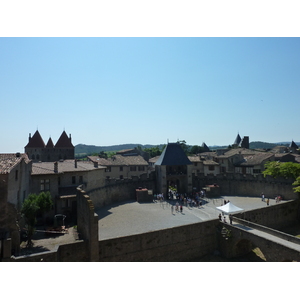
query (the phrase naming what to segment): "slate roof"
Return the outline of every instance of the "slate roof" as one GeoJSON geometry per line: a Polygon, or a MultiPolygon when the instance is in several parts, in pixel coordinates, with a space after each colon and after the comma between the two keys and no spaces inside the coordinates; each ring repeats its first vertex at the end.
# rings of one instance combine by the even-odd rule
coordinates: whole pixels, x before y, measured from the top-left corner
{"type": "Polygon", "coordinates": [[[209,152],[210,150],[208,146],[203,142],[201,147],[204,149],[204,152],[209,152]]]}
{"type": "MultiPolygon", "coordinates": [[[[32,175],[52,174],[62,173],[73,172],[90,171],[96,169],[93,162],[87,161],[77,161],[77,169],[75,166],[75,160],[66,160],[62,161],[57,161],[58,167],[58,172],[56,173],[54,171],[54,162],[36,162],[32,163],[32,175]]],[[[98,169],[105,169],[105,167],[103,167],[99,166],[98,169]]]]}
{"type": "Polygon", "coordinates": [[[72,148],[74,147],[73,144],[72,144],[70,139],[67,135],[65,131],[63,131],[63,132],[55,145],[55,148],[72,148]]]}
{"type": "Polygon", "coordinates": [[[28,143],[25,147],[25,148],[29,147],[27,148],[38,148],[43,147],[41,148],[45,147],[45,144],[38,130],[34,133],[34,134],[30,139],[28,143]]]}
{"type": "Polygon", "coordinates": [[[297,145],[293,140],[289,146],[289,148],[299,149],[298,148],[298,146],[297,145]]]}
{"type": "Polygon", "coordinates": [[[261,153],[260,152],[249,149],[243,148],[238,148],[236,149],[231,149],[226,152],[222,155],[216,156],[219,158],[226,158],[236,155],[236,154],[249,155],[253,154],[253,155],[257,153],[261,153]]]}
{"type": "Polygon", "coordinates": [[[54,145],[52,140],[51,137],[50,137],[47,143],[46,148],[54,148],[54,145]]]}
{"type": "Polygon", "coordinates": [[[29,163],[30,161],[28,158],[27,154],[20,154],[18,158],[18,155],[15,153],[11,154],[0,154],[0,174],[5,174],[10,173],[11,170],[24,159],[25,163],[29,163]]]}
{"type": "Polygon", "coordinates": [[[188,158],[181,147],[179,143],[168,143],[158,160],[156,161],[155,165],[167,165],[171,166],[180,165],[189,165],[193,163],[188,159],[188,158]]]}
{"type": "Polygon", "coordinates": [[[239,134],[238,134],[233,144],[239,145],[242,139],[241,138],[239,134]]]}
{"type": "Polygon", "coordinates": [[[125,156],[118,154],[117,154],[112,157],[107,159],[103,158],[101,158],[98,156],[88,156],[88,159],[94,162],[98,162],[99,165],[106,166],[139,166],[137,165],[144,166],[148,166],[147,162],[142,156],[138,155],[133,155],[125,156]]]}

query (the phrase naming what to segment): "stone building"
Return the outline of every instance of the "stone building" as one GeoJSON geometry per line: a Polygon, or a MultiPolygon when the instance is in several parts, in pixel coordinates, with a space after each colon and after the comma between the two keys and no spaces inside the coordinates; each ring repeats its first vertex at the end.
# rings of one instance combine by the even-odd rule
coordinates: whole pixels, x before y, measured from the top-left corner
{"type": "Polygon", "coordinates": [[[66,160],[62,160],[57,162],[35,162],[32,164],[31,183],[31,192],[38,194],[45,191],[49,191],[52,197],[54,204],[54,211],[51,213],[58,214],[64,214],[70,219],[76,220],[76,188],[80,185],[87,191],[89,191],[99,187],[104,186],[105,178],[105,171],[106,167],[100,166],[96,163],[88,161],[66,160]]]}
{"type": "Polygon", "coordinates": [[[11,238],[12,242],[12,253],[16,253],[19,251],[20,243],[20,228],[19,223],[20,218],[19,211],[21,208],[23,202],[30,192],[29,186],[31,167],[31,163],[26,154],[15,153],[17,154],[0,154],[0,241],[6,238],[11,238]]]}
{"type": "Polygon", "coordinates": [[[193,164],[188,158],[181,147],[179,143],[168,143],[161,155],[155,164],[155,168],[157,184],[157,192],[162,193],[166,196],[168,196],[169,187],[171,186],[176,188],[179,193],[192,193],[192,168],[193,164]]]}
{"type": "Polygon", "coordinates": [[[36,162],[40,161],[47,162],[51,162],[68,159],[74,159],[75,155],[75,148],[71,141],[71,134],[69,138],[64,130],[56,144],[54,146],[51,136],[48,141],[47,144],[45,144],[38,130],[37,130],[31,138],[31,134],[29,134],[29,139],[28,143],[25,147],[25,152],[32,161],[36,162]]]}
{"type": "Polygon", "coordinates": [[[110,158],[103,158],[99,156],[88,156],[88,160],[98,164],[107,168],[105,169],[106,175],[106,179],[113,179],[111,178],[120,179],[129,178],[133,176],[140,176],[141,174],[148,173],[148,169],[149,165],[147,161],[133,149],[131,150],[121,151],[116,154],[110,158]]]}

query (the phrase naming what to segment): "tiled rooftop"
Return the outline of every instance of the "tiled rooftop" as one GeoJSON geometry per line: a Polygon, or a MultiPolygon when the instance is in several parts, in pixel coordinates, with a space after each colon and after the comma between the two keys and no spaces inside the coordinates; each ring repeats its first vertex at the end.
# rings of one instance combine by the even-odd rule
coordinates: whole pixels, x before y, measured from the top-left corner
{"type": "MultiPolygon", "coordinates": [[[[93,162],[85,161],[77,161],[77,169],[75,166],[75,160],[66,160],[62,161],[58,161],[57,163],[58,167],[58,173],[73,172],[88,171],[96,169],[93,162]]],[[[51,174],[55,174],[54,169],[54,162],[36,162],[32,164],[32,175],[51,174]]],[[[103,169],[106,167],[101,167],[99,164],[98,169],[103,169]]]]}
{"type": "Polygon", "coordinates": [[[88,156],[88,160],[89,159],[94,162],[98,162],[99,165],[106,166],[136,166],[140,165],[147,166],[148,164],[144,159],[143,157],[139,155],[125,156],[116,154],[112,158],[104,159],[106,158],[101,158],[98,156],[88,156]]]}
{"type": "Polygon", "coordinates": [[[26,164],[27,163],[29,162],[28,156],[25,154],[20,154],[20,156],[18,158],[16,153],[12,153],[14,154],[0,154],[0,174],[6,174],[10,172],[20,161],[24,159],[26,164]]]}

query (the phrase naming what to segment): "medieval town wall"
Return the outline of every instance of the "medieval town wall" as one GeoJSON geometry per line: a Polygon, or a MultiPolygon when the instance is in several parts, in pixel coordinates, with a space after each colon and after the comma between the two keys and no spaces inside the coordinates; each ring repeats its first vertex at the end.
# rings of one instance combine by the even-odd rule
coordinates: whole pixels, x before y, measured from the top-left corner
{"type": "Polygon", "coordinates": [[[217,184],[220,188],[220,195],[235,196],[261,197],[260,196],[263,191],[266,198],[274,199],[278,195],[282,195],[286,199],[294,199],[298,198],[298,195],[294,193],[292,183],[295,181],[291,179],[279,178],[274,178],[270,176],[265,177],[261,174],[255,176],[250,174],[245,175],[241,174],[231,174],[220,174],[215,176],[211,175],[204,176],[204,174],[197,175],[193,175],[193,187],[195,187],[199,190],[207,185],[217,184]]]}
{"type": "Polygon", "coordinates": [[[160,230],[134,235],[99,241],[99,261],[111,262],[126,261],[134,262],[135,261],[143,262],[152,261],[158,262],[179,261],[187,261],[192,260],[213,252],[217,249],[217,245],[216,228],[219,223],[218,219],[205,222],[201,222],[172,228],[160,230]]]}
{"type": "Polygon", "coordinates": [[[107,179],[104,186],[93,190],[88,191],[88,194],[91,198],[96,210],[104,206],[113,204],[117,202],[136,199],[136,191],[139,187],[146,188],[149,190],[155,190],[155,183],[154,174],[150,174],[149,178],[146,173],[139,176],[134,176],[129,179],[107,179]]]}

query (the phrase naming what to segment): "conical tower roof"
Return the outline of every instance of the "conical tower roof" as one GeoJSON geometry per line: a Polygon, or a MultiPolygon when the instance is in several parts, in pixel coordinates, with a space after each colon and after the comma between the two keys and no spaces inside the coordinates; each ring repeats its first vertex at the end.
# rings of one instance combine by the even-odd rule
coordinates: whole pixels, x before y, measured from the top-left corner
{"type": "Polygon", "coordinates": [[[189,165],[193,163],[188,159],[188,158],[179,143],[168,143],[161,155],[158,159],[155,165],[167,165],[171,166],[180,165],[189,165]]]}
{"type": "Polygon", "coordinates": [[[299,149],[298,148],[298,146],[297,145],[293,140],[289,146],[289,148],[299,149]]]}
{"type": "Polygon", "coordinates": [[[234,144],[239,145],[242,139],[241,138],[239,134],[238,134],[233,144],[236,145],[234,144]]]}
{"type": "Polygon", "coordinates": [[[51,138],[52,137],[50,137],[47,143],[46,148],[53,148],[54,146],[54,144],[51,138]]]}
{"type": "Polygon", "coordinates": [[[208,146],[203,142],[201,147],[203,148],[204,152],[209,152],[210,150],[208,146]]]}
{"type": "Polygon", "coordinates": [[[70,148],[74,147],[72,143],[71,142],[71,138],[68,138],[68,137],[65,131],[63,131],[63,132],[55,145],[56,148],[70,148]]]}
{"type": "Polygon", "coordinates": [[[25,148],[44,148],[45,146],[45,144],[38,130],[37,130],[33,136],[31,137],[29,137],[29,141],[27,145],[26,144],[25,148]]]}

